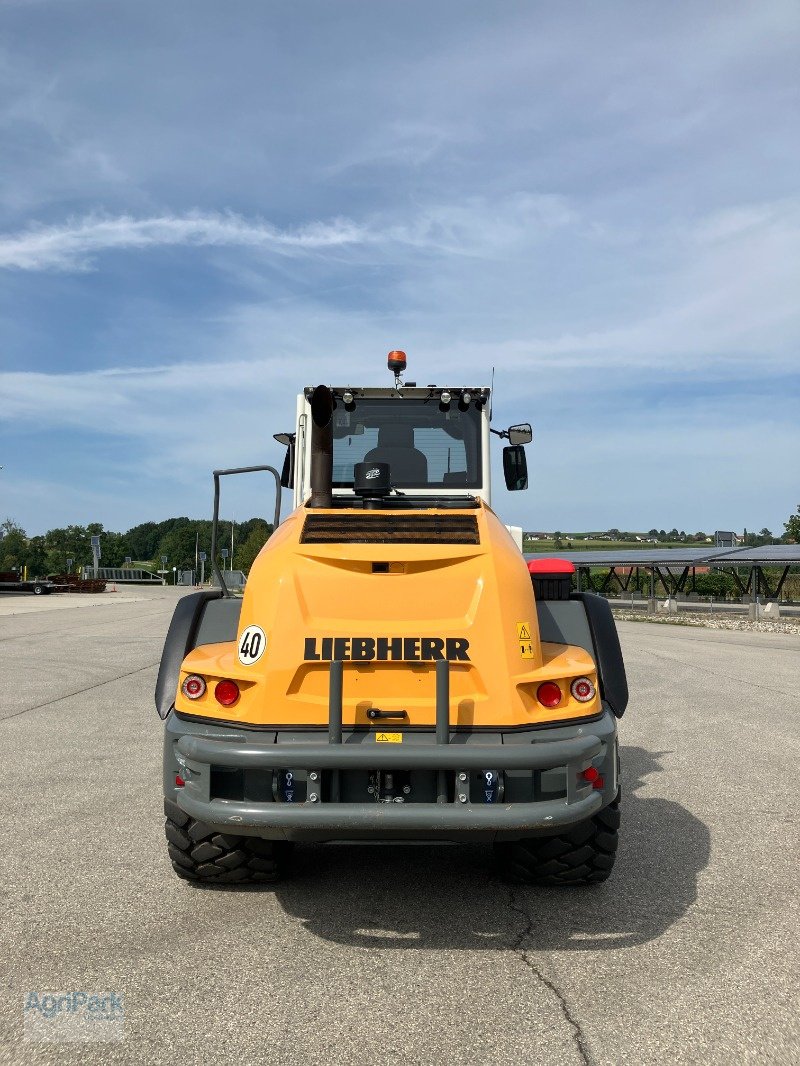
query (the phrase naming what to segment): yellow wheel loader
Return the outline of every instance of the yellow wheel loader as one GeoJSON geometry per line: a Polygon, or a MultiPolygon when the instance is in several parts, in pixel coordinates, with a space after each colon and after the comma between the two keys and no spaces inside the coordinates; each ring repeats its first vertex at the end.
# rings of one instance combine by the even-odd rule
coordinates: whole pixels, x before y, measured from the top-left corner
{"type": "Polygon", "coordinates": [[[532,437],[528,423],[501,430],[490,427],[490,388],[421,386],[403,381],[405,355],[395,351],[388,356],[395,383],[385,388],[310,386],[299,396],[294,430],[275,436],[287,449],[282,472],[263,466],[276,480],[275,528],[252,567],[242,597],[233,596],[216,564],[220,477],[245,471],[215,471],[213,555],[217,587],[181,598],[169,628],[156,687],[156,707],[165,724],[163,784],[169,857],[178,876],[193,882],[219,884],[275,881],[288,871],[291,844],[306,841],[490,841],[504,876],[533,884],[586,884],[606,880],[615,860],[619,820],[618,720],[628,702],[625,672],[613,617],[603,597],[571,591],[570,565],[556,560],[525,563],[519,530],[504,525],[490,507],[490,438],[504,438],[503,469],[508,490],[527,488],[525,445],[532,437]],[[280,522],[280,487],[292,489],[295,508],[280,522]]]}

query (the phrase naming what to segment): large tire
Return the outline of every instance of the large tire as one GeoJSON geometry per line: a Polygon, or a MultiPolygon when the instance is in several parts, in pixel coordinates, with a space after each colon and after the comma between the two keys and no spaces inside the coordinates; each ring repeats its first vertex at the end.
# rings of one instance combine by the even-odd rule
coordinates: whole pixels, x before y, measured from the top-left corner
{"type": "Polygon", "coordinates": [[[288,842],[265,840],[261,838],[219,833],[216,829],[192,819],[173,801],[165,799],[164,808],[166,818],[165,831],[169,856],[175,873],[182,879],[210,885],[269,883],[278,881],[286,874],[291,846],[288,842]]]}
{"type": "Polygon", "coordinates": [[[613,868],[618,844],[618,831],[620,823],[620,798],[618,793],[614,801],[592,818],[556,836],[524,838],[516,841],[495,844],[495,855],[501,872],[505,878],[517,883],[547,885],[585,885],[605,881],[610,875],[613,868]]]}

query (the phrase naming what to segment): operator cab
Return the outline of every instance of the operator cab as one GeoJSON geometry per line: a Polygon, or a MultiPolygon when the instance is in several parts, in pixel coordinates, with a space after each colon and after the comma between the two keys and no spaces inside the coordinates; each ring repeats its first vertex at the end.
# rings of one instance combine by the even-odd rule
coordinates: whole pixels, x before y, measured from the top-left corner
{"type": "MultiPolygon", "coordinates": [[[[504,451],[504,469],[509,490],[527,488],[527,472],[523,445],[533,438],[528,423],[500,432],[489,427],[489,386],[419,387],[415,383],[404,384],[399,377],[405,367],[404,353],[394,352],[389,355],[389,369],[395,371],[395,387],[381,388],[332,387],[332,486],[334,507],[361,507],[364,494],[357,483],[359,475],[368,477],[373,470],[363,470],[361,463],[379,469],[384,463],[388,468],[389,491],[384,506],[393,508],[474,507],[478,498],[490,504],[490,432],[511,441],[504,451]]],[[[287,449],[281,484],[294,490],[294,506],[304,505],[310,493],[311,463],[311,400],[314,390],[309,386],[298,398],[296,432],[274,435],[287,449]]]]}

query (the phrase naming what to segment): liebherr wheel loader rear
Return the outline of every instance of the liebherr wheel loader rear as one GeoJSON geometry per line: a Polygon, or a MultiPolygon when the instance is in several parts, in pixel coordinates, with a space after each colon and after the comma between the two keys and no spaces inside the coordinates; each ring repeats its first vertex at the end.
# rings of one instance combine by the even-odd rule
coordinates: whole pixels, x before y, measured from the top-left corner
{"type": "MultiPolygon", "coordinates": [[[[274,881],[286,871],[292,842],[344,840],[492,841],[500,867],[510,879],[550,885],[605,881],[614,865],[619,817],[617,718],[626,710],[627,686],[615,625],[604,598],[573,592],[559,562],[528,566],[514,537],[490,509],[489,433],[507,439],[502,461],[508,489],[528,487],[524,446],[531,438],[530,425],[491,429],[489,387],[418,387],[401,381],[406,357],[396,352],[389,357],[393,388],[309,387],[299,396],[295,429],[276,436],[287,448],[283,472],[261,466],[294,491],[295,510],[277,526],[253,565],[242,598],[232,597],[217,569],[218,586],[180,599],[167,636],[156,689],[157,710],[165,721],[164,788],[168,850],[176,875],[189,881],[216,884],[274,881]]],[[[238,471],[216,471],[214,529],[217,525],[220,475],[238,471]]]]}

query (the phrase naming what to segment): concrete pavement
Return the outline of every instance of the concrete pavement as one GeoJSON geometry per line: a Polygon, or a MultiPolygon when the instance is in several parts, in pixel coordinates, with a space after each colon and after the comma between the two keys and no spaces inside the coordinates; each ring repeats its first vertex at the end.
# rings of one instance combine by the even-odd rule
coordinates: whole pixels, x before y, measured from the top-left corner
{"type": "Polygon", "coordinates": [[[166,857],[160,806],[160,725],[151,699],[161,645],[178,592],[168,588],[67,608],[50,596],[22,614],[0,609],[2,798],[6,827],[1,886],[3,984],[0,1063],[209,1063],[414,1063],[522,1060],[535,1063],[791,1063],[800,1060],[798,996],[798,790],[796,784],[800,639],[788,636],[621,623],[632,697],[623,723],[623,824],[620,857],[611,881],[587,890],[513,889],[494,878],[488,847],[310,846],[299,848],[296,877],[274,889],[202,890],[175,879],[166,857]],[[126,1011],[124,1038],[119,1044],[43,1044],[21,1039],[25,993],[72,990],[121,993],[126,1011]]]}

